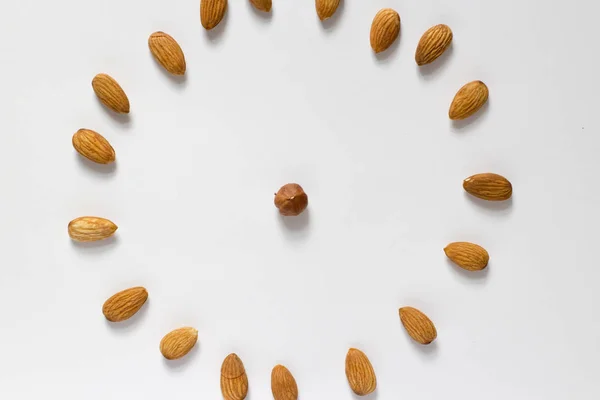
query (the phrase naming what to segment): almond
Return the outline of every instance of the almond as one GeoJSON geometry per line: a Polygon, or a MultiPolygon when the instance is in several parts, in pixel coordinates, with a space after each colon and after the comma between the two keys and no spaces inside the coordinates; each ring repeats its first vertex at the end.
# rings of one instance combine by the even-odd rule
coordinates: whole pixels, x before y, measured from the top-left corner
{"type": "Polygon", "coordinates": [[[465,84],[456,94],[451,104],[449,111],[449,118],[452,120],[462,120],[468,118],[479,110],[486,102],[489,96],[489,91],[486,85],[480,81],[472,81],[472,82],[465,84]]]}
{"type": "Polygon", "coordinates": [[[107,140],[100,134],[92,130],[84,129],[80,129],[72,136],[72,143],[77,152],[91,161],[101,164],[107,164],[115,161],[115,151],[107,140]]]}
{"type": "Polygon", "coordinates": [[[420,66],[431,63],[444,53],[444,52],[450,45],[453,38],[453,34],[451,30],[447,25],[440,24],[430,28],[422,35],[415,53],[415,61],[420,66]]]}
{"type": "Polygon", "coordinates": [[[104,303],[102,311],[107,320],[114,322],[120,322],[129,319],[140,310],[147,300],[148,296],[147,290],[143,287],[134,287],[122,291],[112,296],[104,303]]]}
{"type": "Polygon", "coordinates": [[[225,400],[242,400],[246,398],[248,390],[248,380],[244,366],[241,360],[236,354],[232,353],[225,358],[222,365],[220,383],[222,394],[225,400]]]}
{"type": "Polygon", "coordinates": [[[294,377],[286,367],[281,365],[278,365],[273,368],[271,376],[271,387],[274,400],[297,400],[298,396],[298,388],[294,377]]]}
{"type": "Polygon", "coordinates": [[[376,390],[377,383],[375,373],[369,360],[363,352],[354,348],[350,348],[347,354],[345,364],[345,372],[350,386],[354,393],[360,396],[363,396],[371,393],[376,390]]]}
{"type": "Polygon", "coordinates": [[[388,8],[379,11],[374,18],[371,26],[370,39],[371,46],[375,53],[379,53],[389,48],[398,37],[400,30],[400,16],[395,10],[388,8]]]}
{"type": "Polygon", "coordinates": [[[317,14],[321,21],[326,20],[333,16],[337,9],[340,3],[340,0],[316,0],[315,2],[317,14]]]}
{"type": "Polygon", "coordinates": [[[203,26],[207,30],[211,30],[219,24],[223,18],[226,11],[227,5],[227,0],[201,0],[200,11],[201,22],[203,26]]]}
{"type": "Polygon", "coordinates": [[[255,8],[261,11],[268,12],[270,12],[272,7],[272,0],[250,0],[251,4],[253,4],[255,8]]]}
{"type": "Polygon", "coordinates": [[[399,313],[401,321],[409,335],[416,341],[424,345],[429,344],[437,338],[437,332],[435,327],[431,320],[424,314],[420,311],[412,307],[404,307],[399,309],[399,313]]]}
{"type": "Polygon", "coordinates": [[[81,217],[74,220],[69,223],[68,228],[69,235],[73,240],[81,242],[91,242],[106,239],[114,234],[118,227],[112,222],[106,219],[97,217],[85,216],[86,217],[81,217]]]}
{"type": "Polygon", "coordinates": [[[489,260],[489,254],[483,247],[469,242],[455,242],[448,245],[443,249],[448,258],[460,267],[469,271],[479,271],[484,269],[487,267],[489,260]]]}
{"type": "Polygon", "coordinates": [[[94,77],[92,83],[93,89],[99,99],[105,106],[118,113],[130,113],[130,103],[125,93],[117,81],[107,74],[99,74],[94,77]]]}
{"type": "Polygon", "coordinates": [[[173,360],[181,358],[190,352],[197,342],[198,335],[198,331],[191,327],[184,327],[172,331],[163,337],[160,343],[160,351],[165,358],[169,360],[173,360]]]}
{"type": "Polygon", "coordinates": [[[463,181],[463,188],[470,194],[481,199],[491,201],[501,201],[509,199],[512,195],[512,184],[507,179],[500,175],[492,173],[482,173],[469,177],[463,181]]]}
{"type": "Polygon", "coordinates": [[[157,62],[163,66],[168,72],[174,75],[184,75],[186,71],[186,63],[184,54],[178,43],[169,35],[163,32],[159,31],[149,35],[148,44],[150,50],[157,62]]]}

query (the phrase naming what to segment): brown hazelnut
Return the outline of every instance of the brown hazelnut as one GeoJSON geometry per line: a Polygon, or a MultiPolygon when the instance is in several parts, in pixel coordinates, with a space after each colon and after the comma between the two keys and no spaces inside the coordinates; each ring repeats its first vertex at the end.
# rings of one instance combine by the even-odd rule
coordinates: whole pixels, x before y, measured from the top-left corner
{"type": "Polygon", "coordinates": [[[283,186],[275,195],[275,205],[279,210],[281,215],[288,216],[296,216],[302,213],[308,207],[308,197],[300,185],[291,183],[283,186]]]}

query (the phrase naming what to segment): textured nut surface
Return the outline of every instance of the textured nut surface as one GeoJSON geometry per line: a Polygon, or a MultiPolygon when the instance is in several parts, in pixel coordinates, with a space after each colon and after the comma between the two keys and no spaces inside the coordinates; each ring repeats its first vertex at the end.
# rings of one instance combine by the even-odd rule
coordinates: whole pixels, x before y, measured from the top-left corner
{"type": "Polygon", "coordinates": [[[453,34],[451,30],[447,25],[439,24],[428,29],[422,36],[418,44],[415,54],[415,61],[419,66],[431,63],[436,59],[443,54],[446,49],[450,46],[453,38],[453,34]]]}
{"type": "Polygon", "coordinates": [[[502,201],[507,200],[512,197],[512,184],[507,179],[500,175],[492,173],[480,173],[466,178],[463,182],[463,187],[466,192],[478,198],[489,201],[502,201]]]}
{"type": "Polygon", "coordinates": [[[345,368],[346,375],[350,386],[354,393],[360,396],[363,396],[371,393],[376,390],[377,382],[374,370],[367,356],[361,351],[352,347],[348,352],[346,357],[345,368]]]}
{"type": "Polygon", "coordinates": [[[489,95],[489,91],[486,85],[480,81],[472,81],[461,87],[454,97],[449,110],[449,118],[452,120],[463,120],[473,115],[487,102],[489,95]]]}
{"type": "Polygon", "coordinates": [[[72,144],[76,151],[81,155],[94,162],[101,164],[107,164],[115,161],[115,151],[108,141],[101,135],[93,130],[85,129],[80,129],[72,136],[72,144]]]}
{"type": "Polygon", "coordinates": [[[399,309],[399,314],[401,321],[407,332],[414,340],[424,345],[429,344],[435,340],[437,336],[437,332],[435,327],[431,320],[423,313],[417,309],[412,307],[404,307],[399,309]]]}
{"type": "Polygon", "coordinates": [[[248,390],[248,380],[243,363],[239,357],[234,352],[225,358],[222,365],[220,383],[222,394],[225,400],[242,400],[246,398],[248,390]]]}
{"type": "Polygon", "coordinates": [[[276,194],[274,202],[276,207],[279,209],[281,215],[288,216],[296,216],[302,213],[308,207],[308,198],[302,187],[294,183],[284,185],[276,194]]]}
{"type": "Polygon", "coordinates": [[[130,113],[130,104],[127,96],[117,81],[107,74],[97,74],[92,81],[92,86],[95,93],[101,102],[110,109],[118,113],[130,113]]]}
{"type": "Polygon", "coordinates": [[[398,37],[400,30],[400,16],[395,10],[388,8],[379,11],[374,18],[371,26],[370,39],[371,46],[375,53],[379,53],[384,51],[390,47],[398,37]]]}
{"type": "Polygon", "coordinates": [[[250,0],[250,3],[254,5],[255,8],[261,11],[268,12],[270,12],[272,7],[272,0],[250,0]]]}
{"type": "Polygon", "coordinates": [[[217,26],[220,23],[224,16],[227,8],[227,0],[201,0],[200,11],[201,22],[203,27],[208,30],[210,30],[217,26]]]}
{"type": "Polygon", "coordinates": [[[323,21],[333,16],[337,9],[340,3],[340,0],[315,0],[315,3],[317,14],[321,21],[323,21]]]}
{"type": "Polygon", "coordinates": [[[110,220],[98,217],[88,216],[75,219],[68,224],[68,231],[69,235],[73,240],[81,242],[91,242],[106,239],[114,234],[118,227],[110,220]]]}
{"type": "Polygon", "coordinates": [[[289,370],[284,365],[278,365],[273,368],[271,376],[271,387],[274,400],[297,400],[298,396],[298,388],[295,379],[289,370]]]}
{"type": "Polygon", "coordinates": [[[148,296],[147,290],[143,287],[133,287],[117,293],[111,297],[104,303],[102,311],[107,320],[114,322],[120,322],[129,319],[140,310],[147,300],[148,296]]]}
{"type": "Polygon", "coordinates": [[[156,60],[165,70],[174,75],[184,75],[186,71],[186,63],[184,54],[181,48],[174,38],[164,32],[158,31],[151,34],[148,40],[149,49],[156,60]]]}
{"type": "Polygon", "coordinates": [[[476,244],[465,242],[455,242],[448,245],[443,249],[448,258],[460,267],[469,271],[477,271],[482,270],[487,267],[489,260],[489,254],[484,248],[476,244]]]}
{"type": "Polygon", "coordinates": [[[197,342],[198,335],[198,331],[191,327],[184,327],[172,331],[163,337],[160,343],[160,351],[165,358],[169,360],[173,360],[181,358],[190,352],[197,342]]]}

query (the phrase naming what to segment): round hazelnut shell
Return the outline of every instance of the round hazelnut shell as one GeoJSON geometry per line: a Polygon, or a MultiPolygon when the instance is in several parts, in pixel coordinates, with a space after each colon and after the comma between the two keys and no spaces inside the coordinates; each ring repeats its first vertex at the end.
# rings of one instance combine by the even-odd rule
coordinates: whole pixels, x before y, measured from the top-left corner
{"type": "Polygon", "coordinates": [[[281,215],[288,216],[296,216],[302,213],[308,207],[308,197],[300,185],[291,183],[285,185],[276,193],[274,202],[276,207],[279,209],[281,215]]]}

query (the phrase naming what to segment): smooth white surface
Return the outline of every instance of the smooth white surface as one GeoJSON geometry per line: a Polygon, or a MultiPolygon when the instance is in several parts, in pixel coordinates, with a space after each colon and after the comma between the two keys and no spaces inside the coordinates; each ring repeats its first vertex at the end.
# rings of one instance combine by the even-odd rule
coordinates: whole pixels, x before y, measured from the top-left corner
{"type": "Polygon", "coordinates": [[[199,24],[199,0],[105,0],[3,1],[0,14],[2,38],[1,110],[0,291],[0,399],[135,399],[220,398],[219,373],[223,357],[234,351],[244,360],[250,381],[250,400],[270,399],[270,368],[284,363],[296,376],[302,399],[353,399],[344,374],[344,357],[350,345],[363,349],[374,364],[380,386],[374,399],[599,399],[600,351],[598,233],[600,222],[597,23],[598,6],[596,2],[376,0],[347,0],[332,22],[318,22],[313,1],[275,0],[272,17],[255,12],[245,0],[232,0],[225,21],[210,35],[199,24]],[[484,204],[465,195],[460,182],[470,174],[489,171],[505,175],[514,184],[514,201],[499,205],[484,204]],[[159,29],[177,38],[188,60],[188,77],[182,81],[168,77],[154,61],[146,45],[148,36],[159,29]],[[491,88],[489,106],[466,124],[452,124],[447,117],[448,105],[461,85],[479,78],[491,88]],[[100,306],[114,292],[134,285],[146,285],[151,297],[141,313],[128,323],[112,325],[105,321],[100,306]],[[71,146],[71,135],[82,126],[99,131],[115,146],[117,168],[102,168],[83,161],[71,146]],[[436,23],[446,23],[455,31],[453,49],[433,66],[418,70],[413,57],[421,33],[436,23]],[[108,217],[120,226],[116,239],[92,246],[75,245],[67,235],[67,222],[83,214],[108,217]],[[375,58],[368,43],[372,17],[381,7],[397,8],[403,22],[400,40],[389,53],[375,58]],[[89,82],[99,71],[113,75],[128,93],[132,107],[131,118],[118,118],[98,104],[89,82]],[[469,275],[450,265],[442,250],[448,242],[465,240],[480,243],[492,254],[488,271],[469,275]],[[415,346],[402,329],[396,311],[405,304],[424,310],[438,326],[438,340],[430,347],[415,346]],[[199,346],[182,362],[165,362],[157,347],[166,332],[187,324],[199,329],[199,346]],[[283,220],[273,205],[273,193],[286,182],[300,182],[310,197],[309,211],[301,218],[283,220]]]}

